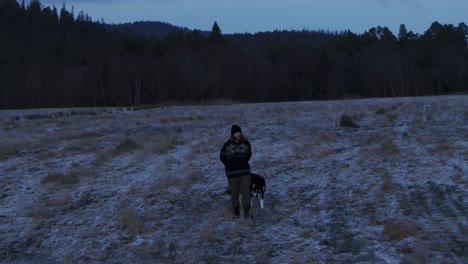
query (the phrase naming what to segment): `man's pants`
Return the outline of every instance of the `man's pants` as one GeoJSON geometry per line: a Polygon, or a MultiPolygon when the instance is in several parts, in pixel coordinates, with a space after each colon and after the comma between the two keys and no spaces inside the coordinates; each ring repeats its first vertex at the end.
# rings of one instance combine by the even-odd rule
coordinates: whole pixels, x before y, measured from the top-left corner
{"type": "Polygon", "coordinates": [[[232,207],[235,208],[239,208],[239,194],[243,195],[242,196],[242,202],[244,210],[244,211],[248,211],[250,208],[250,200],[251,196],[250,189],[250,184],[251,176],[249,175],[246,175],[238,177],[228,178],[229,188],[231,192],[231,199],[232,207]]]}

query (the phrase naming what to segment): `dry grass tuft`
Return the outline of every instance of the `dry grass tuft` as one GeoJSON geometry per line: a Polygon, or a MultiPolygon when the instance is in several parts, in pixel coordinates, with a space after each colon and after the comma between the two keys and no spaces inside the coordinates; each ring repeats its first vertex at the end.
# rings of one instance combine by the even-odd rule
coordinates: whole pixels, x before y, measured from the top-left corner
{"type": "Polygon", "coordinates": [[[204,140],[199,142],[194,146],[191,149],[189,153],[188,152],[185,159],[189,161],[194,160],[198,157],[202,156],[203,158],[207,154],[213,153],[219,151],[217,146],[221,146],[224,142],[220,142],[217,140],[211,139],[209,140],[204,140]]]}
{"type": "Polygon", "coordinates": [[[19,154],[21,149],[24,147],[24,141],[23,141],[19,139],[10,140],[6,139],[3,137],[0,141],[0,160],[7,159],[11,157],[12,156],[19,154]]]}
{"type": "Polygon", "coordinates": [[[378,152],[379,153],[386,156],[395,156],[399,154],[400,154],[400,148],[394,143],[392,139],[385,139],[382,143],[377,150],[378,152]]]}
{"type": "Polygon", "coordinates": [[[152,153],[155,154],[164,154],[173,149],[179,145],[182,145],[186,143],[180,138],[176,134],[176,136],[169,137],[165,137],[154,142],[148,147],[147,151],[152,153]]]}
{"type": "Polygon", "coordinates": [[[68,185],[78,183],[80,179],[79,178],[78,173],[74,171],[69,171],[65,174],[60,172],[51,172],[48,174],[41,180],[41,184],[56,183],[62,185],[68,185]]]}
{"type": "Polygon", "coordinates": [[[152,153],[161,154],[167,153],[170,150],[175,146],[175,141],[172,140],[168,138],[167,139],[158,141],[152,145],[151,150],[152,153]]]}
{"type": "Polygon", "coordinates": [[[368,134],[358,138],[357,143],[363,146],[368,147],[379,142],[382,142],[382,133],[374,132],[372,132],[368,134]]]}
{"type": "Polygon", "coordinates": [[[128,188],[127,194],[130,195],[135,195],[140,193],[141,191],[141,189],[143,185],[144,184],[141,183],[132,185],[128,188]]]}
{"type": "Polygon", "coordinates": [[[386,173],[382,176],[383,182],[380,189],[383,192],[392,192],[394,189],[393,177],[390,174],[386,173]]]}
{"type": "Polygon", "coordinates": [[[102,133],[101,133],[97,131],[80,131],[80,132],[70,135],[69,139],[87,139],[96,138],[102,136],[102,133]]]}
{"type": "Polygon", "coordinates": [[[466,184],[466,181],[463,176],[463,173],[459,172],[461,173],[457,173],[451,177],[451,178],[454,183],[461,184],[466,184]]]}
{"type": "MultiPolygon", "coordinates": [[[[315,134],[312,136],[311,141],[314,144],[323,144],[334,143],[338,139],[342,136],[341,135],[335,131],[327,130],[322,130],[324,131],[319,131],[315,134]]],[[[307,141],[309,140],[304,140],[307,141]]]]}
{"type": "Polygon", "coordinates": [[[79,142],[75,141],[74,142],[67,144],[60,152],[62,156],[68,155],[71,153],[81,153],[86,152],[89,148],[89,142],[86,142],[86,144],[83,144],[83,142],[79,142]]]}
{"type": "Polygon", "coordinates": [[[334,154],[334,149],[330,148],[329,144],[336,141],[339,137],[338,133],[331,131],[320,131],[311,135],[306,135],[303,140],[291,144],[292,152],[297,159],[311,159],[309,158],[318,159],[326,157],[334,154]]]}
{"type": "Polygon", "coordinates": [[[387,239],[393,241],[398,241],[408,237],[414,236],[418,233],[420,228],[416,222],[410,219],[406,218],[401,220],[391,219],[387,219],[384,223],[384,228],[381,234],[387,239]]]}
{"type": "Polygon", "coordinates": [[[137,142],[134,140],[129,138],[125,138],[113,149],[113,153],[118,155],[126,152],[130,152],[135,150],[141,148],[141,145],[137,142]]]}
{"type": "Polygon", "coordinates": [[[110,159],[110,155],[107,153],[101,150],[97,150],[95,153],[95,158],[93,162],[93,163],[94,166],[98,166],[104,163],[110,159]]]}
{"type": "Polygon", "coordinates": [[[312,237],[312,232],[310,230],[306,230],[302,232],[299,234],[299,238],[300,237],[304,239],[308,239],[312,237]]]}
{"type": "Polygon", "coordinates": [[[118,219],[119,229],[124,230],[128,230],[130,233],[135,235],[143,233],[143,223],[140,216],[138,214],[135,210],[131,208],[128,208],[122,211],[121,211],[118,219]]]}
{"type": "Polygon", "coordinates": [[[184,185],[184,181],[178,177],[174,175],[165,175],[157,178],[150,184],[148,189],[147,192],[147,197],[151,197],[155,195],[156,194],[160,194],[164,195],[169,194],[171,190],[180,189],[180,187],[184,185]]]}
{"type": "Polygon", "coordinates": [[[29,217],[36,219],[44,219],[49,218],[51,214],[50,211],[49,207],[48,207],[44,205],[39,205],[37,206],[32,206],[28,209],[26,210],[25,214],[28,218],[29,217]]]}
{"type": "Polygon", "coordinates": [[[427,254],[428,254],[427,252],[423,252],[419,250],[419,251],[414,252],[403,257],[403,258],[400,263],[403,264],[413,264],[428,263],[427,254]]]}
{"type": "Polygon", "coordinates": [[[398,118],[398,115],[395,113],[390,113],[386,115],[387,119],[391,126],[393,124],[397,121],[398,118]]]}
{"type": "Polygon", "coordinates": [[[384,108],[380,108],[374,112],[376,113],[374,114],[380,115],[385,114],[387,111],[388,110],[384,108]]]}
{"type": "Polygon", "coordinates": [[[45,205],[49,207],[63,207],[68,205],[72,202],[72,198],[70,194],[67,192],[63,192],[65,193],[60,193],[52,195],[43,199],[44,206],[45,205]]]}
{"type": "Polygon", "coordinates": [[[398,252],[405,254],[412,254],[414,251],[413,247],[407,242],[405,242],[398,248],[398,252]]]}
{"type": "Polygon", "coordinates": [[[213,227],[204,227],[199,231],[200,237],[200,242],[203,243],[207,243],[211,244],[213,243],[220,242],[221,240],[217,235],[216,229],[215,231],[213,227]]]}
{"type": "Polygon", "coordinates": [[[220,210],[219,215],[220,218],[223,219],[229,219],[233,217],[233,213],[231,208],[229,208],[225,207],[224,209],[220,210]]]}
{"type": "MultiPolygon", "coordinates": [[[[255,259],[256,263],[271,263],[271,259],[273,258],[275,251],[272,245],[268,243],[261,243],[257,244],[257,248],[252,251],[255,252],[255,259]]],[[[314,262],[308,262],[311,263],[316,263],[314,262]]]]}
{"type": "Polygon", "coordinates": [[[359,125],[349,116],[345,114],[342,114],[340,118],[340,122],[339,123],[341,127],[359,128],[359,125]]]}
{"type": "Polygon", "coordinates": [[[192,184],[204,180],[203,174],[201,170],[197,168],[189,166],[187,166],[186,169],[187,173],[185,178],[188,184],[192,184]]]}
{"type": "Polygon", "coordinates": [[[369,224],[373,226],[378,225],[379,223],[377,216],[377,211],[376,207],[373,204],[369,203],[370,204],[366,204],[365,209],[364,209],[367,214],[369,218],[369,224]]]}
{"type": "Polygon", "coordinates": [[[304,143],[306,144],[294,144],[292,147],[292,151],[295,156],[296,159],[305,159],[318,157],[319,155],[316,148],[313,148],[311,144],[304,143]]]}
{"type": "Polygon", "coordinates": [[[435,154],[441,155],[442,154],[447,154],[451,156],[453,156],[455,151],[456,151],[456,147],[453,142],[443,141],[444,142],[439,142],[435,147],[429,150],[429,153],[436,155],[435,154]]]}
{"type": "Polygon", "coordinates": [[[8,146],[4,148],[1,148],[0,153],[0,160],[6,159],[10,158],[10,157],[18,154],[19,152],[17,148],[9,146],[8,146]]]}

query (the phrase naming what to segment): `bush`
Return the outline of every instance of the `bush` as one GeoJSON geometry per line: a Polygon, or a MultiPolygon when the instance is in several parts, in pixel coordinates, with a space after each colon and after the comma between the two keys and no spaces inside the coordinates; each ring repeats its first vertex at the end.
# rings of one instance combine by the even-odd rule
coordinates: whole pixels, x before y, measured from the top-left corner
{"type": "Polygon", "coordinates": [[[44,177],[41,181],[41,184],[53,183],[57,183],[63,185],[74,184],[79,182],[79,178],[77,173],[73,171],[69,171],[68,173],[64,174],[65,173],[54,172],[50,173],[44,177]]]}
{"type": "Polygon", "coordinates": [[[129,138],[127,138],[123,140],[114,148],[113,152],[116,154],[121,154],[125,152],[130,152],[141,147],[141,145],[137,142],[129,138]]]}
{"type": "Polygon", "coordinates": [[[377,150],[377,152],[383,155],[388,156],[396,156],[396,155],[400,154],[400,148],[396,145],[392,139],[386,138],[381,144],[377,150]]]}
{"type": "Polygon", "coordinates": [[[128,209],[121,211],[119,217],[118,222],[119,220],[119,229],[125,230],[124,229],[128,230],[131,234],[141,234],[143,231],[143,223],[140,217],[137,212],[133,209],[132,208],[128,208],[128,209]]]}
{"type": "Polygon", "coordinates": [[[382,234],[382,235],[388,239],[394,241],[398,241],[404,239],[404,238],[416,235],[418,231],[418,227],[416,222],[409,219],[405,219],[401,221],[397,221],[394,219],[389,219],[385,222],[382,234]]]}
{"type": "Polygon", "coordinates": [[[351,117],[345,114],[343,114],[340,118],[340,125],[341,127],[345,127],[358,128],[359,126],[351,117]]]}

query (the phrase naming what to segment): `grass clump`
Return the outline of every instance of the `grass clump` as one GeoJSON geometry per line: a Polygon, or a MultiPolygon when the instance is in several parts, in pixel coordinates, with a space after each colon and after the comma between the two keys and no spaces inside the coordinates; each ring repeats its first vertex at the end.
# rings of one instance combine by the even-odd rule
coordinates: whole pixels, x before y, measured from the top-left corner
{"type": "Polygon", "coordinates": [[[378,108],[380,109],[376,110],[375,114],[380,115],[382,115],[386,113],[386,109],[382,108],[378,108]]]}
{"type": "Polygon", "coordinates": [[[382,232],[382,235],[387,239],[393,241],[398,241],[403,239],[407,237],[415,236],[418,232],[419,228],[416,222],[409,219],[404,219],[399,221],[394,219],[388,219],[384,224],[384,228],[382,232]]]}
{"type": "Polygon", "coordinates": [[[379,153],[385,156],[395,156],[399,154],[400,154],[400,148],[396,145],[392,139],[385,139],[381,144],[377,151],[377,153],[379,153]]]}
{"type": "Polygon", "coordinates": [[[386,173],[382,176],[383,183],[382,181],[381,190],[382,191],[388,193],[392,192],[394,190],[395,186],[393,182],[393,178],[390,174],[386,173]]]}
{"type": "Polygon", "coordinates": [[[51,213],[50,208],[44,205],[35,205],[37,206],[32,206],[32,207],[26,210],[25,214],[28,218],[29,217],[36,219],[46,219],[50,217],[51,215],[51,213]]]}
{"type": "Polygon", "coordinates": [[[141,145],[137,142],[135,140],[128,138],[126,138],[120,142],[114,149],[113,152],[118,155],[126,152],[130,152],[141,147],[141,145]]]}
{"type": "Polygon", "coordinates": [[[135,234],[134,235],[143,233],[143,223],[140,216],[138,214],[134,209],[130,208],[129,208],[120,212],[119,219],[118,218],[119,225],[119,229],[124,230],[128,230],[131,234],[135,234]]]}
{"type": "Polygon", "coordinates": [[[41,181],[41,184],[56,183],[60,185],[67,185],[74,184],[79,182],[79,177],[77,173],[73,171],[70,171],[65,174],[60,172],[51,172],[46,175],[41,181]]]}
{"type": "Polygon", "coordinates": [[[359,125],[349,116],[345,114],[342,114],[340,118],[340,122],[339,123],[341,127],[358,128],[359,128],[359,125]]]}

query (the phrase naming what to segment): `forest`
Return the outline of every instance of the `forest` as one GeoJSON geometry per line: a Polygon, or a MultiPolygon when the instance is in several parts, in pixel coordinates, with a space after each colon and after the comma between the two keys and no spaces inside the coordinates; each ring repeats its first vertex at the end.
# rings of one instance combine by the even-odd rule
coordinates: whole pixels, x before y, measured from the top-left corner
{"type": "Polygon", "coordinates": [[[220,100],[229,100],[239,102],[266,102],[360,98],[464,94],[468,93],[468,27],[464,22],[455,25],[433,22],[423,34],[415,33],[402,24],[396,35],[386,27],[376,26],[361,34],[345,31],[340,32],[304,30],[300,31],[280,31],[238,34],[223,34],[220,25],[214,22],[211,32],[184,29],[171,31],[163,37],[137,33],[130,30],[119,30],[99,21],[95,21],[82,11],[77,14],[67,9],[65,4],[60,8],[43,6],[38,0],[32,0],[29,4],[19,3],[15,0],[2,0],[0,6],[0,109],[67,107],[92,107],[160,105],[170,103],[205,103],[220,100]]]}

